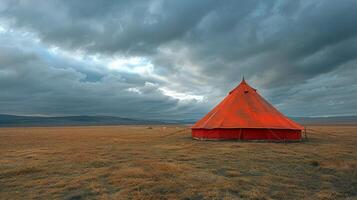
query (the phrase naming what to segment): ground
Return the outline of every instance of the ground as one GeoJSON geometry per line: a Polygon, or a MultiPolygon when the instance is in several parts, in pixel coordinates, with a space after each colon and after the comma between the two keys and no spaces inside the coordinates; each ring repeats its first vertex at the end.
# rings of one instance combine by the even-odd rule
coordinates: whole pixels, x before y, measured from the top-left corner
{"type": "Polygon", "coordinates": [[[0,199],[164,199],[357,199],[357,126],[308,126],[308,142],[295,143],[240,142],[236,141],[199,141],[191,139],[189,129],[184,126],[104,126],[100,127],[64,127],[30,128],[0,128],[0,199]]]}

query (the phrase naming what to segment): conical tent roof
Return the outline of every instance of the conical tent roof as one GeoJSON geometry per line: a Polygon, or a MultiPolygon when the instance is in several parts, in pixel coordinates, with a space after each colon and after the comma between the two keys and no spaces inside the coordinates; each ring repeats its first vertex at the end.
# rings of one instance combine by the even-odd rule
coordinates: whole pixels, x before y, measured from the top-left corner
{"type": "Polygon", "coordinates": [[[194,129],[203,129],[230,128],[228,129],[237,128],[282,129],[301,130],[305,128],[285,116],[281,113],[257,93],[256,89],[249,86],[243,78],[242,82],[234,89],[212,110],[192,127],[194,129]]]}

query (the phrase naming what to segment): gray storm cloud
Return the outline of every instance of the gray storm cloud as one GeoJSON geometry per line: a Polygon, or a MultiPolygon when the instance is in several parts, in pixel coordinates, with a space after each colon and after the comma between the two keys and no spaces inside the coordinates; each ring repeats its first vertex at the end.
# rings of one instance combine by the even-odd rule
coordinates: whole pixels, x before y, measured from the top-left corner
{"type": "Polygon", "coordinates": [[[357,51],[356,1],[317,1],[170,1],[159,0],[145,1],[22,1],[10,0],[0,2],[0,113],[58,115],[98,114],[142,118],[169,119],[197,119],[223,98],[240,80],[242,75],[270,101],[286,114],[294,116],[347,115],[357,114],[357,72],[356,65],[357,51]]]}

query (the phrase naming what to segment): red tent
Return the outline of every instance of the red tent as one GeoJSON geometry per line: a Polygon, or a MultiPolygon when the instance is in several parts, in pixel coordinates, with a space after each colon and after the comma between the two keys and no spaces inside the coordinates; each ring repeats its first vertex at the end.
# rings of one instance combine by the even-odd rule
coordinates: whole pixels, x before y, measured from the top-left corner
{"type": "Polygon", "coordinates": [[[247,84],[243,78],[242,82],[234,89],[212,110],[192,127],[192,137],[196,139],[228,139],[251,140],[276,140],[280,141],[291,140],[301,140],[301,132],[305,128],[285,116],[276,109],[262,97],[258,94],[256,90],[247,84]]]}

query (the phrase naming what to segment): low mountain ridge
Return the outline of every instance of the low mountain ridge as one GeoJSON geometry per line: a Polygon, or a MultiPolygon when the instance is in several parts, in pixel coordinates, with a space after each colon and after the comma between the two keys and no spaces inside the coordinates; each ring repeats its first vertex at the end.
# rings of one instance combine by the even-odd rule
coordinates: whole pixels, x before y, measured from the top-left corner
{"type": "Polygon", "coordinates": [[[332,116],[330,117],[291,117],[292,119],[301,124],[306,125],[357,125],[357,116],[332,116]]]}
{"type": "MultiPolygon", "coordinates": [[[[0,127],[19,127],[42,126],[60,126],[101,125],[144,125],[167,124],[194,124],[196,120],[191,119],[175,120],[150,120],[127,118],[122,117],[106,116],[89,116],[85,115],[73,116],[49,117],[37,116],[21,116],[4,114],[0,114],[0,127]]],[[[337,116],[333,117],[290,117],[295,121],[303,125],[357,125],[357,116],[337,116]]]]}
{"type": "Polygon", "coordinates": [[[147,120],[127,118],[120,117],[106,116],[85,116],[87,115],[79,116],[71,116],[53,117],[31,116],[22,116],[12,115],[0,114],[0,127],[12,127],[25,126],[23,127],[30,126],[63,126],[86,125],[129,125],[144,124],[142,125],[149,124],[163,124],[166,122],[151,120],[147,120]]]}

